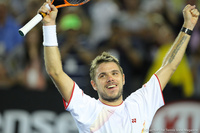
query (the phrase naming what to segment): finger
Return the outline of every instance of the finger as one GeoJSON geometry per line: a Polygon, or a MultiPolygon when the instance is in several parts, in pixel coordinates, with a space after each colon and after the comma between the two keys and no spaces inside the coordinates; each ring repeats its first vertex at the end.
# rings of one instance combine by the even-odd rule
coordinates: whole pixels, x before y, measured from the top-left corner
{"type": "MultiPolygon", "coordinates": [[[[193,16],[194,14],[193,14],[196,7],[195,5],[191,6],[189,3],[183,10],[183,14],[186,14],[191,13],[193,16]]],[[[196,12],[196,11],[195,10],[195,12],[196,12]]],[[[196,16],[197,15],[195,15],[195,16],[196,16]]]]}
{"type": "Polygon", "coordinates": [[[188,6],[187,4],[183,10],[184,11],[188,10],[189,9],[191,5],[189,3],[188,6]]]}
{"type": "Polygon", "coordinates": [[[194,16],[198,17],[199,15],[199,11],[197,9],[193,9],[192,11],[191,9],[191,14],[194,16]]]}
{"type": "Polygon", "coordinates": [[[52,11],[56,11],[58,9],[52,4],[49,5],[52,11]]]}
{"type": "Polygon", "coordinates": [[[189,3],[184,9],[183,11],[186,11],[184,12],[189,11],[195,9],[197,7],[195,5],[191,6],[189,3]]]}
{"type": "Polygon", "coordinates": [[[195,9],[196,7],[194,4],[193,6],[189,6],[188,9],[190,11],[195,9]]]}
{"type": "Polygon", "coordinates": [[[199,12],[198,11],[197,9],[193,9],[192,11],[191,9],[191,13],[195,14],[199,12]]]}
{"type": "Polygon", "coordinates": [[[45,6],[42,7],[42,12],[47,13],[49,12],[49,9],[45,6]]]}
{"type": "Polygon", "coordinates": [[[38,12],[48,13],[49,10],[46,6],[47,3],[44,3],[42,7],[40,8],[38,12]]]}

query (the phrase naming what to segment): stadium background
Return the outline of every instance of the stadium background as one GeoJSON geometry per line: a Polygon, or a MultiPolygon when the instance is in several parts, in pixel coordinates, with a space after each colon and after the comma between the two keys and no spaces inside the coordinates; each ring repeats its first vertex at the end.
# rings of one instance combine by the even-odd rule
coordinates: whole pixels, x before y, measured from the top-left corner
{"type": "MultiPolygon", "coordinates": [[[[59,46],[61,50],[63,69],[78,83],[85,93],[97,98],[97,94],[92,88],[90,84],[90,79],[88,74],[90,62],[95,56],[105,50],[118,57],[126,75],[126,84],[124,87],[124,98],[142,86],[157,69],[161,65],[164,55],[171,45],[175,37],[178,33],[183,23],[182,10],[187,3],[196,4],[198,9],[200,9],[200,2],[197,0],[137,0],[133,1],[127,0],[94,0],[83,6],[59,9],[59,15],[57,21],[57,27],[59,46]]],[[[64,107],[62,102],[62,98],[45,71],[43,56],[41,23],[36,26],[26,37],[21,37],[18,33],[18,29],[22,26],[36,14],[43,1],[39,0],[0,0],[0,133],[78,133],[77,128],[69,112],[64,111],[64,107]]],[[[184,58],[176,72],[163,92],[166,105],[157,112],[150,132],[172,132],[176,131],[183,132],[200,132],[200,103],[200,22],[198,21],[189,44],[184,58]]]]}

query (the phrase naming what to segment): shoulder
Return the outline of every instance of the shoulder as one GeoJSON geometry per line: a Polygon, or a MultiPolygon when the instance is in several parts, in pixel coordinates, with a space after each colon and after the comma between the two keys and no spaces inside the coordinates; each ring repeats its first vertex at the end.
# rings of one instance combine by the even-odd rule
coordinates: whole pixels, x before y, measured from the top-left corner
{"type": "Polygon", "coordinates": [[[154,74],[147,83],[146,83],[140,88],[136,91],[130,94],[130,96],[128,96],[125,100],[126,103],[134,103],[141,104],[143,102],[147,102],[148,99],[150,99],[155,96],[158,95],[162,94],[160,82],[156,74],[154,74]],[[161,94],[160,92],[161,90],[161,94]]]}

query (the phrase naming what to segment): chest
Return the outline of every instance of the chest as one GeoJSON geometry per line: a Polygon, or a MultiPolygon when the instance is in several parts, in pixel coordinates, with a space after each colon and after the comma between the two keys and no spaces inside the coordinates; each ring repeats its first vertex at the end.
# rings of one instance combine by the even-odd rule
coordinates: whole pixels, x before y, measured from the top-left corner
{"type": "Polygon", "coordinates": [[[119,133],[126,133],[124,132],[131,133],[140,133],[142,130],[144,126],[144,121],[140,114],[139,115],[137,110],[133,111],[133,112],[127,109],[126,108],[117,110],[104,108],[97,116],[95,120],[90,127],[90,131],[94,133],[108,133],[112,132],[119,133]]]}

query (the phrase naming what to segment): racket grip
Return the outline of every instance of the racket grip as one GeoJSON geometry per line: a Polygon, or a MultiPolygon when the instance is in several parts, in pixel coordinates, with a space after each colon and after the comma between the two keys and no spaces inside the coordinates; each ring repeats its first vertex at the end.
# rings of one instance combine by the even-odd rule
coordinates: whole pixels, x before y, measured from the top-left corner
{"type": "Polygon", "coordinates": [[[43,19],[43,16],[41,14],[37,14],[36,16],[31,19],[28,23],[21,28],[19,30],[19,34],[22,36],[24,36],[35,26],[43,19]]]}
{"type": "MultiPolygon", "coordinates": [[[[43,18],[44,16],[45,18],[46,14],[41,12],[41,13],[38,14],[34,17],[25,25],[21,28],[19,29],[19,33],[21,36],[25,36],[28,32],[40,22],[43,18]]],[[[50,10],[50,8],[48,4],[44,5],[50,10]]]]}

